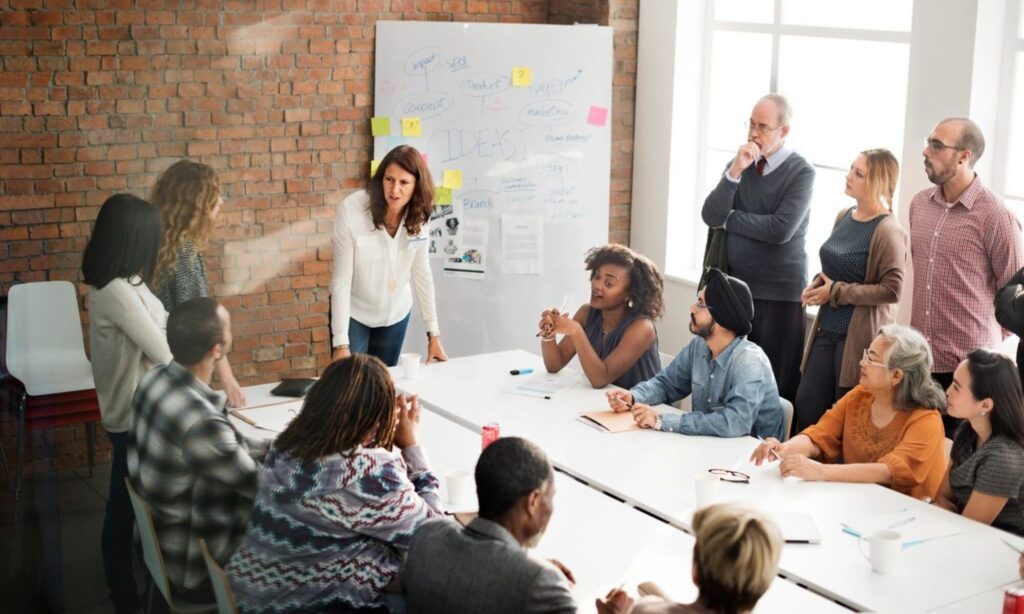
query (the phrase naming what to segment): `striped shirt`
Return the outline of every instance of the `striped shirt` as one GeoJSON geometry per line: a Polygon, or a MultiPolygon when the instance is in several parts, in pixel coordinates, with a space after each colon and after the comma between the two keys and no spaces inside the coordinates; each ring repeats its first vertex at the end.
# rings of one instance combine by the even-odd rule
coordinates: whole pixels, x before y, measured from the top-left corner
{"type": "Polygon", "coordinates": [[[911,248],[914,272],[912,326],[924,334],[932,348],[935,373],[950,373],[969,352],[980,347],[993,348],[1002,341],[1002,332],[995,318],[994,295],[1024,263],[1020,221],[976,178],[955,203],[946,203],[940,186],[920,191],[910,205],[911,248]]]}

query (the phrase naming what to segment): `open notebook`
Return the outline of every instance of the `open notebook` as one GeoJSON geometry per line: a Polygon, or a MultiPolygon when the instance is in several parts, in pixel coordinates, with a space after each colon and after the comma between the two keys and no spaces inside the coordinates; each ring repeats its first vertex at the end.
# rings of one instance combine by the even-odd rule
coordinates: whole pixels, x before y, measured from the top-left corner
{"type": "Polygon", "coordinates": [[[616,433],[637,430],[642,430],[635,422],[631,412],[623,412],[617,413],[610,410],[589,412],[580,415],[577,419],[603,432],[616,433]]]}

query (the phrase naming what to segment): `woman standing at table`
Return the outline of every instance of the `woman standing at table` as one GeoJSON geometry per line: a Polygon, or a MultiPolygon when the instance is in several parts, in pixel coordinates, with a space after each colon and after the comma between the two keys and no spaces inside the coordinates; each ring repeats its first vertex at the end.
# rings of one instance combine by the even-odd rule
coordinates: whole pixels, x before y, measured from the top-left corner
{"type": "Polygon", "coordinates": [[[172,357],[165,334],[167,313],[146,285],[153,278],[161,239],[161,217],[153,205],[132,195],[118,194],[107,199],[100,209],[82,259],[83,282],[89,285],[88,298],[90,357],[103,425],[112,444],[112,459],[109,488],[101,537],[102,558],[107,582],[115,612],[135,612],[141,607],[132,568],[132,539],[133,515],[125,483],[127,475],[127,432],[130,420],[132,398],[140,380],[150,367],[171,361],[172,357]]]}
{"type": "Polygon", "coordinates": [[[302,409],[276,440],[264,462],[257,495],[243,542],[226,567],[241,612],[318,612],[387,611],[388,598],[382,591],[397,575],[416,528],[426,519],[442,516],[437,479],[430,470],[417,438],[420,409],[415,397],[397,396],[388,370],[380,360],[362,353],[332,362],[306,395],[302,409]]]}
{"type": "MultiPolygon", "coordinates": [[[[211,166],[187,160],[182,160],[170,166],[159,178],[151,191],[150,200],[160,210],[163,223],[163,237],[157,268],[156,294],[169,313],[178,305],[195,298],[209,296],[203,251],[214,223],[224,204],[217,175],[211,166]]],[[[245,397],[227,359],[216,362],[216,374],[227,396],[229,407],[242,407],[245,403],[245,397]]]]}
{"type": "Polygon", "coordinates": [[[934,496],[942,481],[947,466],[944,448],[944,431],[939,411],[946,406],[946,397],[930,375],[933,362],[929,346],[922,335],[910,327],[891,324],[882,328],[861,357],[859,384],[836,403],[819,421],[785,443],[769,437],[750,456],[757,465],[781,457],[780,472],[785,477],[794,476],[810,481],[831,481],[881,484],[918,498],[934,496]]]}
{"type": "Polygon", "coordinates": [[[1006,356],[984,349],[979,349],[970,353],[954,372],[953,381],[948,390],[948,414],[963,420],[956,432],[951,455],[951,464],[936,498],[936,504],[944,508],[985,524],[1024,536],[1024,394],[1013,362],[1006,356]]]}
{"type": "Polygon", "coordinates": [[[663,309],[663,279],[655,264],[647,258],[622,245],[612,244],[590,250],[585,259],[585,269],[590,272],[590,302],[580,307],[571,319],[554,308],[544,311],[539,322],[542,354],[547,372],[559,372],[576,354],[589,381],[594,388],[602,388],[610,383],[627,389],[654,376],[661,368],[656,329],[653,320],[661,316],[663,309]],[[563,335],[562,341],[556,343],[556,334],[563,335]]]}
{"type": "Polygon", "coordinates": [[[825,411],[857,384],[860,358],[873,337],[883,325],[895,322],[897,304],[901,295],[907,261],[907,234],[892,213],[892,203],[899,172],[898,161],[887,149],[870,149],[862,152],[852,164],[846,178],[846,194],[856,200],[856,206],[844,210],[837,216],[832,233],[820,249],[821,271],[802,293],[802,304],[820,306],[804,351],[802,376],[795,400],[795,428],[798,432],[817,422],[825,411]]]}
{"type": "Polygon", "coordinates": [[[366,188],[347,197],[337,208],[333,235],[334,267],[331,282],[332,359],[336,360],[354,353],[368,353],[378,357],[391,367],[397,364],[403,343],[412,305],[412,290],[416,294],[428,337],[426,362],[447,360],[440,338],[436,312],[434,288],[428,254],[429,221],[434,199],[434,183],[421,154],[412,146],[402,145],[391,150],[382,160],[366,188]]]}

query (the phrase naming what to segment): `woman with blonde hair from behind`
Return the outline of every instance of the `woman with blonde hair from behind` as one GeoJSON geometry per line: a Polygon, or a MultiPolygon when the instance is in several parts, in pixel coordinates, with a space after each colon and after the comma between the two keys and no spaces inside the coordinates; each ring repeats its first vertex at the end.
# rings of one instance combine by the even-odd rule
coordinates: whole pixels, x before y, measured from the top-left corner
{"type": "Polygon", "coordinates": [[[768,589],[776,576],[783,541],[776,526],[761,514],[742,504],[728,503],[708,506],[697,511],[693,519],[693,528],[696,541],[693,551],[692,578],[698,589],[697,600],[691,604],[674,603],[668,600],[657,585],[647,582],[638,587],[643,598],[630,610],[631,599],[621,590],[612,591],[604,601],[598,600],[596,609],[602,614],[629,612],[636,614],[737,614],[751,611],[761,597],[768,589]]]}
{"type": "MultiPolygon", "coordinates": [[[[195,298],[208,297],[209,293],[203,254],[215,221],[219,215],[224,203],[218,178],[213,168],[205,164],[183,159],[170,166],[159,178],[151,191],[150,200],[160,211],[163,223],[162,243],[157,263],[155,293],[169,313],[176,306],[195,298]]],[[[239,407],[245,404],[245,397],[226,359],[217,362],[216,370],[219,381],[227,394],[229,407],[239,407]]]]}

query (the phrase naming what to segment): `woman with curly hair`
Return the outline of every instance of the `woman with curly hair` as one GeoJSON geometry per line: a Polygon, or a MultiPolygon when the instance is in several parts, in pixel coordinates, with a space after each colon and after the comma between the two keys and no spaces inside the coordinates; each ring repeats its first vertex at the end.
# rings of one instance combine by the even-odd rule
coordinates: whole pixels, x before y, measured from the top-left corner
{"type": "Polygon", "coordinates": [[[412,307],[412,296],[415,291],[428,336],[427,362],[448,360],[441,343],[436,311],[434,287],[428,255],[429,219],[434,203],[434,185],[428,168],[419,152],[411,146],[401,145],[391,150],[381,161],[366,188],[350,195],[338,206],[334,226],[334,267],[331,282],[331,299],[332,359],[336,360],[354,353],[366,353],[376,356],[390,366],[397,364],[412,307]]]}
{"type": "Polygon", "coordinates": [[[653,320],[660,317],[663,311],[663,279],[657,267],[647,258],[622,245],[612,244],[590,250],[585,260],[585,269],[590,272],[590,302],[580,307],[571,319],[557,309],[544,310],[539,323],[543,358],[549,373],[559,372],[576,354],[591,385],[598,389],[611,383],[627,389],[654,376],[661,368],[656,329],[653,320]],[[564,335],[560,342],[556,342],[556,334],[564,335]]]}
{"type": "MultiPolygon", "coordinates": [[[[163,222],[163,238],[157,264],[156,294],[168,312],[178,305],[195,298],[209,296],[203,252],[216,219],[223,205],[219,181],[215,171],[208,165],[188,160],[180,160],[165,170],[151,190],[150,200],[160,211],[163,222]]],[[[245,404],[245,397],[227,360],[217,361],[216,374],[228,398],[229,407],[239,407],[245,404]]]]}

